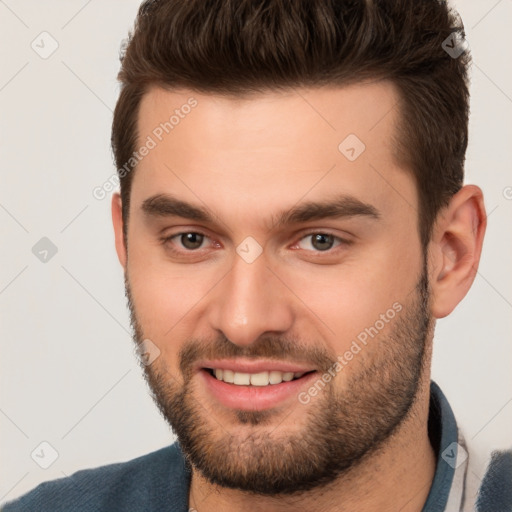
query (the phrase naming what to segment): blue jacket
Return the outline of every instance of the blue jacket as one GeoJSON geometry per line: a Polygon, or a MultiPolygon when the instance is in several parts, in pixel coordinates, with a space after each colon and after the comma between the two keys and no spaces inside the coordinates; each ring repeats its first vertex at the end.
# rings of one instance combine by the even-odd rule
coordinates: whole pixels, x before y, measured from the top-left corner
{"type": "MultiPolygon", "coordinates": [[[[127,462],[79,471],[68,477],[41,484],[20,498],[4,505],[1,512],[159,512],[163,511],[188,512],[188,493],[190,482],[190,470],[177,442],[169,446],[127,462]]],[[[429,435],[432,443],[437,452],[437,464],[434,479],[423,512],[512,512],[512,450],[491,453],[480,481],[477,468],[472,466],[471,455],[457,426],[452,410],[440,388],[432,381],[429,420],[429,435]]]]}

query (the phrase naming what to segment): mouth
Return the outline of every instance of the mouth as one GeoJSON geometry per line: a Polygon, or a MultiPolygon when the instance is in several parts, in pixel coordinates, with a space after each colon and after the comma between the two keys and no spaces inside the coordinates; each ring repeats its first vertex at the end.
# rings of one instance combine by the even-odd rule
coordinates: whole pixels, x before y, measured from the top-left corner
{"type": "Polygon", "coordinates": [[[312,372],[284,372],[276,370],[271,370],[254,373],[237,372],[228,369],[214,368],[204,368],[205,371],[218,380],[230,384],[241,386],[256,386],[260,387],[277,385],[283,382],[289,382],[297,380],[312,372]]]}
{"type": "MultiPolygon", "coordinates": [[[[229,409],[252,411],[265,410],[288,404],[294,401],[298,403],[298,394],[305,389],[318,374],[316,370],[300,368],[264,369],[260,365],[252,371],[235,371],[235,368],[220,368],[214,364],[198,368],[198,373],[202,386],[208,395],[216,402],[229,409]],[[294,369],[302,371],[290,371],[294,369]]],[[[252,369],[247,364],[246,370],[252,369]]],[[[241,369],[239,364],[237,370],[241,369]]]]}

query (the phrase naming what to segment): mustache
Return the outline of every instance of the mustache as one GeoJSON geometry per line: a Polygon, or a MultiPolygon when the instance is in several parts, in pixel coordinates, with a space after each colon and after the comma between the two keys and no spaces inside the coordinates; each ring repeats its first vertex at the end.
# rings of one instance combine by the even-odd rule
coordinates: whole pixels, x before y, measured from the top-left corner
{"type": "Polygon", "coordinates": [[[191,377],[193,365],[200,359],[227,359],[242,358],[255,359],[262,358],[297,363],[306,363],[325,373],[337,360],[336,354],[331,354],[325,349],[318,346],[307,345],[299,340],[283,339],[282,337],[269,335],[265,336],[248,346],[242,346],[234,344],[226,337],[222,335],[213,340],[191,340],[184,343],[179,353],[179,365],[181,373],[186,379],[191,377]]]}

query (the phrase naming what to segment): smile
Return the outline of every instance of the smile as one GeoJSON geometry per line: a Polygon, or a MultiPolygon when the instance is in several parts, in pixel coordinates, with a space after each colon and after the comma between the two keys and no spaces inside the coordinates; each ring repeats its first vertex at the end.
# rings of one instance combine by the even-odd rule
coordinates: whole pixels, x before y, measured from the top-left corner
{"type": "Polygon", "coordinates": [[[267,361],[227,361],[203,362],[197,369],[200,386],[207,395],[217,403],[229,409],[252,411],[265,410],[288,405],[298,402],[298,394],[306,388],[319,372],[302,365],[291,364],[283,362],[279,363],[267,361]]]}
{"type": "Polygon", "coordinates": [[[279,384],[283,382],[287,382],[301,378],[306,372],[285,372],[274,370],[252,373],[237,372],[227,369],[205,369],[210,371],[211,375],[223,382],[240,386],[242,385],[261,386],[261,387],[266,386],[279,384]]]}

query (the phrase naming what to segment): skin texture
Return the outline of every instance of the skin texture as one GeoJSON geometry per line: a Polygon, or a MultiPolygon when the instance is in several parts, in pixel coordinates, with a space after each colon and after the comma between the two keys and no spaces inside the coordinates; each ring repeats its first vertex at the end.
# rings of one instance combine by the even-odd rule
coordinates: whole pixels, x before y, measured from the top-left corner
{"type": "Polygon", "coordinates": [[[318,511],[367,510],[420,511],[426,499],[437,462],[427,435],[430,368],[434,322],[450,313],[469,290],[477,270],[485,228],[485,213],[481,189],[467,184],[439,214],[425,260],[418,233],[418,200],[413,175],[398,165],[392,153],[397,119],[397,92],[391,83],[381,82],[343,87],[270,92],[245,98],[231,98],[154,88],[145,95],[139,114],[140,143],[177,108],[193,97],[198,103],[137,165],[132,186],[127,242],[123,238],[120,196],[113,195],[112,212],[118,256],[124,270],[136,342],[149,339],[160,349],[160,356],[144,371],[163,413],[194,440],[205,434],[210,458],[232,475],[268,456],[263,467],[269,474],[307,449],[303,444],[286,441],[306,439],[313,461],[322,449],[328,419],[341,426],[335,437],[351,439],[352,453],[343,452],[347,462],[321,483],[295,494],[248,491],[219,485],[193,467],[189,506],[199,510],[314,510],[318,511]],[[195,357],[220,351],[234,357],[260,357],[306,362],[319,371],[349,349],[354,339],[397,303],[403,308],[307,405],[295,397],[264,413],[234,411],[215,402],[197,373],[190,371],[195,357]],[[377,208],[379,219],[363,215],[307,221],[277,227],[273,221],[279,212],[307,201],[320,202],[342,193],[377,208]],[[140,209],[144,200],[162,192],[209,210],[215,222],[200,222],[181,217],[148,216],[140,209]],[[357,159],[350,162],[337,147],[350,134],[355,134],[367,146],[357,159]],[[200,249],[191,252],[177,237],[162,244],[161,237],[196,231],[206,235],[200,249]],[[257,241],[263,252],[249,264],[235,250],[249,236],[257,241]],[[318,250],[307,235],[326,232],[341,238],[327,251],[318,250]],[[429,285],[428,300],[421,301],[421,276],[429,285]],[[367,416],[361,427],[349,418],[367,416]],[[186,359],[182,350],[196,347],[186,359]]]}

